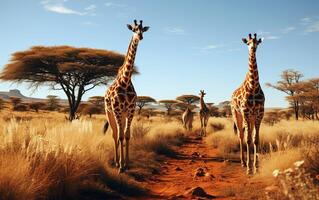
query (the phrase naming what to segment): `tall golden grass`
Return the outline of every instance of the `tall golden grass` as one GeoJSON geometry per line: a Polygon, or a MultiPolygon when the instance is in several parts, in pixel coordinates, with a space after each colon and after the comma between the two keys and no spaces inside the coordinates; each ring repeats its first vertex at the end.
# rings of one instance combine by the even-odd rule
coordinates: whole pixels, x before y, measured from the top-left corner
{"type": "Polygon", "coordinates": [[[0,199],[11,199],[15,200],[32,199],[92,199],[119,198],[123,195],[128,196],[144,195],[145,189],[140,187],[137,181],[153,173],[159,165],[156,159],[163,155],[174,155],[173,145],[179,145],[184,136],[182,126],[178,121],[160,118],[154,118],[150,121],[140,120],[134,120],[132,127],[132,149],[131,153],[132,169],[127,175],[118,175],[116,169],[112,167],[113,161],[113,141],[110,132],[103,136],[102,131],[104,116],[100,116],[90,119],[76,120],[72,122],[65,121],[62,113],[36,113],[12,113],[11,117],[3,113],[0,120],[0,162],[0,199]]]}
{"type": "MultiPolygon", "coordinates": [[[[260,132],[261,161],[260,168],[260,173],[255,178],[259,179],[273,185],[272,189],[262,193],[258,190],[251,191],[252,194],[259,198],[264,199],[315,199],[319,198],[318,193],[318,186],[313,183],[319,180],[319,121],[299,121],[291,120],[289,121],[283,120],[272,126],[263,123],[260,132]],[[294,169],[293,166],[296,163],[304,162],[302,168],[294,169]],[[274,172],[280,172],[281,175],[275,179],[274,172]]],[[[224,129],[212,131],[206,139],[206,143],[214,148],[218,148],[220,156],[226,159],[235,157],[239,159],[239,143],[237,135],[234,134],[231,119],[210,119],[210,126],[217,127],[224,127],[224,129]]]]}
{"type": "MultiPolygon", "coordinates": [[[[289,121],[283,120],[273,126],[262,124],[260,131],[260,144],[262,156],[261,174],[271,176],[273,171],[274,170],[280,168],[286,168],[290,166],[298,160],[305,158],[306,155],[311,156],[310,150],[319,144],[313,141],[318,141],[319,135],[319,121],[299,121],[291,120],[289,121]]],[[[234,155],[238,156],[239,146],[238,137],[234,134],[232,126],[232,120],[223,118],[221,119],[211,119],[209,123],[211,124],[224,124],[224,129],[216,132],[210,132],[209,136],[206,138],[206,142],[219,150],[220,156],[227,157],[234,156],[234,155]]]]}

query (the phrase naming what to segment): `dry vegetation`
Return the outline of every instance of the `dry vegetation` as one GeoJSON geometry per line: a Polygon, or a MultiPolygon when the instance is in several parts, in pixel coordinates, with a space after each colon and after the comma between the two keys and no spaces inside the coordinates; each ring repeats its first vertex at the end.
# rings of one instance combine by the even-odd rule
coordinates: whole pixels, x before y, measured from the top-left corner
{"type": "Polygon", "coordinates": [[[113,140],[110,133],[102,135],[102,126],[105,119],[102,115],[95,117],[70,122],[64,119],[64,115],[56,112],[16,112],[2,111],[0,122],[0,162],[0,199],[11,199],[15,200],[32,199],[89,199],[121,198],[120,194],[123,193],[127,196],[133,196],[144,195],[145,189],[137,182],[157,172],[160,165],[159,161],[165,156],[175,156],[173,146],[181,144],[184,137],[181,123],[175,120],[164,119],[160,117],[154,117],[147,122],[143,119],[136,119],[132,127],[132,166],[128,174],[119,176],[113,166],[113,140]]]}
{"type": "MultiPolygon", "coordinates": [[[[106,135],[101,134],[104,121],[104,115],[96,115],[71,122],[65,119],[64,114],[50,111],[27,112],[13,112],[9,109],[5,109],[0,112],[0,164],[0,199],[92,199],[121,198],[123,193],[127,196],[135,197],[144,195],[147,189],[143,188],[139,182],[149,178],[153,175],[159,173],[161,162],[166,157],[176,157],[175,147],[183,144],[186,135],[179,117],[159,116],[146,117],[140,116],[135,117],[132,127],[132,149],[131,157],[132,163],[130,171],[123,175],[118,175],[113,163],[113,140],[109,131],[106,135]]],[[[255,178],[272,180],[270,184],[276,185],[275,189],[263,194],[256,194],[272,199],[298,199],[300,193],[306,193],[312,196],[317,189],[315,176],[319,174],[319,161],[317,157],[319,150],[319,121],[286,120],[282,118],[275,123],[271,124],[263,123],[260,134],[261,140],[261,173],[255,178]],[[286,169],[293,168],[295,161],[304,160],[303,168],[298,171],[289,174],[292,178],[283,175],[286,169]],[[281,176],[274,178],[273,173],[276,169],[280,171],[281,176]],[[309,182],[306,187],[300,180],[309,182]],[[292,197],[285,194],[293,188],[294,192],[288,192],[292,197]],[[296,179],[297,175],[302,178],[296,179]]],[[[228,159],[237,159],[239,148],[237,136],[233,133],[232,120],[228,118],[210,118],[207,130],[208,135],[205,140],[208,145],[218,149],[219,156],[228,159]]],[[[200,123],[196,115],[192,129],[196,131],[200,129],[200,123]]],[[[230,194],[238,189],[229,189],[224,192],[230,194]]]]}
{"type": "MultiPolygon", "coordinates": [[[[319,198],[318,193],[318,186],[313,184],[319,181],[319,161],[318,157],[319,149],[319,121],[311,121],[279,120],[281,121],[273,125],[265,124],[262,125],[260,134],[261,148],[261,169],[260,173],[256,178],[263,180],[267,180],[272,179],[271,184],[277,185],[273,191],[267,193],[267,197],[271,199],[314,199],[319,198]],[[295,170],[287,175],[284,172],[293,168],[295,161],[305,161],[301,169],[295,170]],[[273,171],[280,171],[282,175],[275,181],[273,171]]],[[[206,142],[219,150],[219,154],[226,159],[234,158],[238,158],[239,145],[237,136],[233,133],[231,120],[226,118],[220,119],[211,119],[210,122],[211,127],[222,127],[222,123],[224,128],[210,133],[206,140],[206,142]]]]}

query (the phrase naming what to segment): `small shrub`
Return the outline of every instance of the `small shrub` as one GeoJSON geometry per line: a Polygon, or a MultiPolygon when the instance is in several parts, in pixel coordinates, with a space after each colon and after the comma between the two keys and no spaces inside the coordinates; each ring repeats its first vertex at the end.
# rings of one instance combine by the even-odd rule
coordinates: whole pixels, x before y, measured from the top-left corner
{"type": "Polygon", "coordinates": [[[212,122],[214,123],[210,123],[210,126],[214,132],[220,131],[224,129],[225,127],[225,125],[221,123],[217,122],[216,123],[212,122]]]}
{"type": "Polygon", "coordinates": [[[143,138],[147,135],[150,130],[150,127],[146,126],[142,123],[138,123],[137,125],[137,123],[133,125],[131,129],[132,134],[132,138],[135,139],[139,139],[143,138]]]}
{"type": "Polygon", "coordinates": [[[281,118],[280,113],[277,111],[271,111],[266,113],[264,119],[263,117],[263,122],[271,126],[272,126],[277,123],[280,122],[281,118]]]}
{"type": "MultiPolygon", "coordinates": [[[[305,164],[310,172],[311,173],[315,175],[319,175],[319,136],[315,136],[317,137],[312,137],[311,139],[307,140],[307,144],[305,144],[305,147],[303,152],[305,159],[306,163],[305,164]]],[[[319,182],[319,179],[318,180],[319,182]]]]}
{"type": "Polygon", "coordinates": [[[294,168],[286,168],[288,169],[282,171],[278,169],[273,171],[273,174],[276,178],[280,187],[279,191],[281,195],[282,196],[288,199],[295,199],[306,200],[319,199],[319,196],[318,189],[314,184],[312,179],[309,173],[308,174],[303,166],[304,162],[305,161],[298,161],[294,163],[294,168]]]}
{"type": "Polygon", "coordinates": [[[13,109],[15,111],[27,111],[28,109],[28,107],[24,104],[20,104],[16,105],[13,109]]]}

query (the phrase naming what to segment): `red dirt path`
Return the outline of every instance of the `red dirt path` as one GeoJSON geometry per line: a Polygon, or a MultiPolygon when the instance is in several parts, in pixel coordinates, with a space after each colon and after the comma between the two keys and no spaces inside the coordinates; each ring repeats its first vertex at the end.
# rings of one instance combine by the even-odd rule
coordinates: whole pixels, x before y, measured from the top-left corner
{"type": "Polygon", "coordinates": [[[224,159],[216,157],[218,150],[210,147],[202,140],[193,135],[190,135],[184,144],[176,149],[179,155],[175,158],[167,158],[166,162],[163,163],[159,175],[154,175],[151,180],[146,181],[142,184],[150,191],[150,197],[145,197],[145,199],[187,199],[198,198],[189,193],[190,189],[197,187],[203,188],[206,193],[212,196],[208,196],[198,199],[207,199],[211,198],[224,199],[257,199],[265,186],[261,181],[256,178],[250,178],[245,173],[245,169],[241,167],[239,160],[224,161],[224,159]],[[198,168],[202,168],[206,172],[206,176],[194,176],[198,168]],[[246,192],[250,193],[248,196],[246,192]]]}

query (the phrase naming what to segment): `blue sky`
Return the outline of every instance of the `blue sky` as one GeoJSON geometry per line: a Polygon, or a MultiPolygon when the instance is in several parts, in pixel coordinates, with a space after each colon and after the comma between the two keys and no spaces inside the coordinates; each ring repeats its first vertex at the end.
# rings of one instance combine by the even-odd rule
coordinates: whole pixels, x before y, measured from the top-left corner
{"type": "MultiPolygon", "coordinates": [[[[11,54],[17,51],[25,50],[35,45],[66,45],[106,49],[125,53],[132,33],[126,28],[126,23],[131,23],[133,19],[144,19],[144,24],[151,27],[149,31],[144,34],[144,40],[140,43],[135,64],[139,66],[140,75],[134,77],[133,81],[138,95],[148,95],[158,99],[173,99],[180,94],[198,94],[200,89],[204,89],[207,93],[206,102],[218,103],[225,100],[229,100],[232,93],[243,81],[248,67],[248,51],[246,46],[241,42],[241,38],[255,32],[265,39],[257,51],[257,59],[261,84],[266,95],[266,107],[280,107],[287,106],[283,94],[265,86],[266,82],[276,82],[283,70],[291,68],[303,72],[306,78],[319,77],[319,1],[275,0],[264,1],[210,0],[164,0],[158,1],[140,0],[136,1],[96,0],[10,0],[0,2],[0,65],[1,69],[9,60],[11,54]]],[[[29,90],[26,84],[14,85],[8,83],[0,82],[0,91],[19,88],[26,96],[44,97],[50,94],[56,94],[65,98],[63,93],[50,90],[46,87],[42,87],[35,91],[29,90]]],[[[84,98],[95,95],[103,95],[107,87],[99,87],[88,92],[84,98]]]]}

